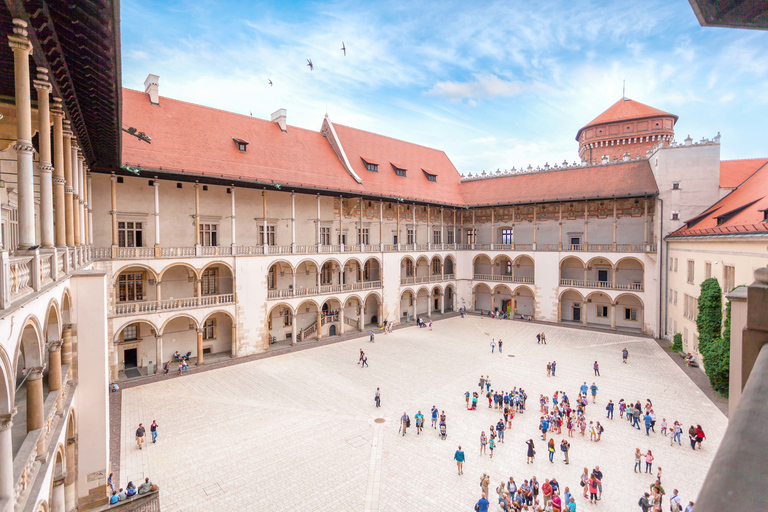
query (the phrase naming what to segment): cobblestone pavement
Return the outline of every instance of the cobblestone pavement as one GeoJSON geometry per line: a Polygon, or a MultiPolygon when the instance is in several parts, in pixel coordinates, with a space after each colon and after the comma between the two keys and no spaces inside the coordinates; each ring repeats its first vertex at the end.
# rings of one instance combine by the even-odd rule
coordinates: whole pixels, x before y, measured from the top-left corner
{"type": "Polygon", "coordinates": [[[301,510],[336,511],[471,510],[480,495],[479,480],[484,471],[491,475],[491,495],[500,480],[556,477],[562,488],[569,486],[581,510],[635,511],[639,497],[653,481],[650,475],[633,473],[634,448],[651,449],[663,471],[662,483],[668,497],[676,487],[685,501],[695,498],[726,427],[726,418],[653,339],[472,316],[435,322],[433,331],[412,327],[377,336],[374,345],[361,338],[122,390],[121,486],[149,475],[160,487],[163,512],[217,510],[301,510]],[[599,385],[596,405],[587,407],[587,420],[600,420],[606,428],[600,443],[593,443],[577,434],[571,441],[570,465],[565,466],[558,449],[554,465],[549,462],[545,445],[537,434],[539,394],[563,390],[573,399],[583,381],[599,385]],[[522,385],[529,397],[528,412],[517,417],[492,458],[479,455],[479,434],[500,418],[500,413],[482,405],[475,411],[466,411],[463,392],[476,390],[480,375],[490,375],[493,388],[503,390],[522,385]],[[682,446],[673,446],[658,433],[647,436],[618,418],[604,421],[607,399],[620,400],[652,400],[659,419],[683,421],[686,433],[691,423],[700,423],[708,436],[701,451],[692,451],[684,433],[682,446]],[[404,437],[398,434],[398,419],[405,410],[412,418],[419,409],[427,418],[433,404],[447,413],[448,439],[444,442],[428,424],[421,436],[412,427],[404,437]],[[596,506],[580,496],[579,476],[584,467],[599,465],[604,474],[604,495],[596,506]],[[139,451],[133,437],[139,421],[148,428],[153,419],[160,424],[160,438],[139,451]],[[464,475],[458,476],[452,454],[461,443],[467,458],[464,475]],[[525,465],[526,439],[536,440],[536,463],[525,465]],[[490,353],[490,340],[503,338],[504,354],[490,353]],[[367,352],[369,369],[356,364],[360,347],[367,352]],[[545,366],[556,359],[558,376],[547,378],[545,366]],[[548,345],[536,345],[535,333],[544,329],[548,345]],[[374,408],[375,387],[381,387],[382,409],[374,408]],[[621,364],[621,348],[630,350],[629,364],[621,364]],[[598,359],[602,376],[593,377],[592,363],[598,359]],[[373,422],[378,416],[388,419],[385,423],[373,422]]]}

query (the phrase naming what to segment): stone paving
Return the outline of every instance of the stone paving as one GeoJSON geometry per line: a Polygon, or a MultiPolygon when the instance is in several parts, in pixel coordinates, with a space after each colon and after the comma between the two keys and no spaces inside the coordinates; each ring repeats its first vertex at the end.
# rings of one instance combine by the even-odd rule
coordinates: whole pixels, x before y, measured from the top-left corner
{"type": "Polygon", "coordinates": [[[491,502],[496,503],[495,486],[512,475],[518,483],[534,475],[541,481],[554,477],[576,497],[579,510],[627,511],[637,509],[638,498],[652,483],[651,475],[633,474],[634,448],[651,449],[663,471],[662,483],[668,495],[677,487],[685,502],[695,498],[728,423],[724,415],[665,353],[654,339],[470,316],[435,322],[433,330],[412,327],[377,336],[374,345],[361,338],[122,390],[121,486],[149,475],[160,487],[163,512],[217,510],[304,510],[333,511],[472,510],[480,494],[479,481],[484,472],[491,474],[491,502]],[[573,401],[582,382],[598,384],[597,404],[587,407],[587,420],[600,420],[606,428],[600,443],[593,443],[577,434],[571,441],[570,465],[564,465],[558,449],[554,465],[549,462],[544,444],[537,435],[539,394],[565,390],[573,401]],[[528,412],[516,416],[492,459],[479,455],[479,435],[501,416],[481,403],[477,411],[466,411],[463,392],[476,390],[480,374],[491,376],[492,388],[507,390],[521,385],[529,395],[528,412]],[[691,423],[700,423],[708,436],[701,451],[692,451],[684,433],[682,446],[674,445],[657,433],[647,437],[618,418],[604,421],[607,399],[620,400],[652,400],[659,419],[683,421],[685,432],[691,423]],[[421,436],[412,427],[405,437],[398,435],[398,420],[404,410],[413,418],[419,408],[426,418],[433,404],[447,413],[448,439],[444,442],[428,424],[421,436]],[[604,474],[604,499],[594,506],[580,496],[579,477],[583,468],[599,465],[604,474]],[[137,450],[133,435],[140,421],[148,428],[154,418],[161,427],[157,444],[137,450]],[[467,458],[464,475],[458,476],[452,454],[461,443],[467,458]],[[536,440],[536,463],[525,465],[526,439],[536,440]],[[504,339],[504,354],[490,353],[490,339],[504,339]],[[367,351],[369,369],[356,364],[360,347],[367,351]],[[546,362],[557,360],[557,377],[546,377],[546,362]],[[548,345],[536,345],[535,333],[545,330],[548,345]],[[374,407],[374,390],[381,386],[382,409],[374,407]],[[630,350],[629,365],[621,364],[621,348],[630,350]],[[592,362],[599,360],[602,377],[593,377],[592,362]],[[378,416],[388,419],[385,423],[373,422],[378,416]]]}

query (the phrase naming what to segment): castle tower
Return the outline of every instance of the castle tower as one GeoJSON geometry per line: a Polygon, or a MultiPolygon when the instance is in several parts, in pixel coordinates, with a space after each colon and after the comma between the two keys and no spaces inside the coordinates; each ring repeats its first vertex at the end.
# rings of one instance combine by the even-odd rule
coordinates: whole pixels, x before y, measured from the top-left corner
{"type": "Polygon", "coordinates": [[[627,154],[633,158],[637,155],[643,156],[657,143],[668,144],[674,138],[674,125],[679,117],[627,98],[622,98],[577,132],[576,139],[579,143],[579,154],[583,163],[600,163],[606,156],[609,161],[620,160],[627,154]]]}

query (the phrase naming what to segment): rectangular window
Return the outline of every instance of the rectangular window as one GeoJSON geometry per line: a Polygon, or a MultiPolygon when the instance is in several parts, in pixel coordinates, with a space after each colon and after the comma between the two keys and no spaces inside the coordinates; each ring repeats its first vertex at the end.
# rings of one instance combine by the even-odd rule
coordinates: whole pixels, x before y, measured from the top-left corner
{"type": "Polygon", "coordinates": [[[674,294],[674,304],[677,305],[678,301],[678,293],[675,289],[674,294]]]}
{"type": "Polygon", "coordinates": [[[423,171],[429,182],[436,182],[436,177],[438,177],[434,174],[429,173],[425,171],[423,171]]]}
{"type": "Polygon", "coordinates": [[[217,230],[218,226],[215,224],[200,224],[200,240],[202,246],[218,246],[218,235],[217,230]]]}
{"type": "Polygon", "coordinates": [[[687,263],[687,283],[693,284],[694,280],[694,261],[692,260],[688,260],[687,263]]]}
{"type": "Polygon", "coordinates": [[[412,228],[408,228],[407,231],[407,244],[415,244],[415,236],[414,229],[412,228]]]}
{"type": "Polygon", "coordinates": [[[502,244],[506,245],[510,245],[514,243],[513,240],[513,229],[502,229],[502,233],[501,240],[502,244]]]}
{"type": "Polygon", "coordinates": [[[323,264],[321,271],[321,285],[328,285],[332,284],[332,267],[330,263],[323,264]]]}
{"type": "Polygon", "coordinates": [[[329,245],[331,244],[331,240],[330,227],[321,227],[320,230],[320,244],[323,245],[329,245]]]}
{"type": "Polygon", "coordinates": [[[705,279],[708,279],[712,277],[712,264],[709,262],[705,262],[705,279]]]}
{"type": "Polygon", "coordinates": [[[338,237],[338,244],[341,245],[346,245],[346,234],[339,234],[338,237]]]}
{"type": "Polygon", "coordinates": [[[360,230],[358,230],[358,245],[368,245],[369,243],[369,230],[368,228],[364,228],[360,230]]]}
{"type": "Polygon", "coordinates": [[[203,340],[212,340],[216,339],[216,323],[215,319],[209,319],[204,323],[203,330],[203,340]]]}
{"type": "Polygon", "coordinates": [[[396,167],[393,164],[393,168],[395,171],[396,175],[402,177],[406,177],[406,171],[407,170],[396,167]]]}
{"type": "Polygon", "coordinates": [[[726,265],[725,264],[723,273],[724,273],[723,279],[724,287],[723,291],[728,294],[735,286],[735,267],[726,265]]]}
{"type": "Polygon", "coordinates": [[[671,220],[679,220],[679,212],[677,211],[672,211],[671,216],[671,220]]]}
{"type": "Polygon", "coordinates": [[[214,295],[218,293],[218,278],[217,280],[218,269],[206,269],[203,273],[201,287],[201,291],[202,295],[214,295]]]}
{"type": "Polygon", "coordinates": [[[470,245],[475,243],[475,233],[474,229],[467,229],[466,232],[466,242],[469,246],[470,245]]]}
{"type": "Polygon", "coordinates": [[[122,221],[118,223],[118,247],[143,247],[143,222],[122,221]]]}
{"type": "Polygon", "coordinates": [[[673,291],[670,287],[669,291],[668,300],[671,304],[673,301],[673,291]]]}
{"type": "Polygon", "coordinates": [[[131,324],[124,328],[123,333],[123,340],[128,341],[137,340],[139,337],[139,324],[131,324]]]}
{"type": "Polygon", "coordinates": [[[121,302],[140,301],[144,300],[143,293],[143,289],[144,273],[125,273],[118,276],[118,301],[121,302]]]}
{"type": "Polygon", "coordinates": [[[637,319],[637,309],[635,308],[625,308],[625,320],[634,321],[638,320],[637,319]]]}
{"type": "Polygon", "coordinates": [[[674,261],[674,271],[677,272],[678,270],[678,258],[675,258],[674,261]]]}
{"type": "Polygon", "coordinates": [[[276,269],[277,265],[272,265],[269,270],[268,273],[268,290],[272,290],[276,289],[276,269]]]}
{"type": "Polygon", "coordinates": [[[600,317],[608,317],[608,306],[602,305],[598,305],[596,306],[597,310],[597,316],[600,317]]]}
{"type": "Polygon", "coordinates": [[[571,237],[570,240],[570,245],[581,245],[580,242],[581,241],[580,237],[571,237]]]}
{"type": "Polygon", "coordinates": [[[455,242],[454,235],[454,231],[455,230],[451,229],[447,231],[447,243],[450,244],[454,244],[455,242]]]}
{"type": "Polygon", "coordinates": [[[436,244],[441,244],[442,242],[442,234],[441,230],[434,230],[433,233],[433,243],[436,244]]]}
{"type": "Polygon", "coordinates": [[[363,161],[367,170],[371,172],[378,172],[378,164],[370,163],[363,159],[363,161]]]}
{"type": "Polygon", "coordinates": [[[680,182],[673,182],[672,186],[672,190],[680,190],[680,182]]]}
{"type": "Polygon", "coordinates": [[[683,333],[683,343],[686,348],[688,344],[688,329],[686,328],[684,328],[683,333]]]}
{"type": "Polygon", "coordinates": [[[262,224],[259,228],[260,244],[265,245],[275,246],[275,226],[266,226],[266,241],[265,236],[264,228],[265,228],[262,224]]]}
{"type": "Polygon", "coordinates": [[[288,309],[284,309],[283,314],[283,318],[284,326],[291,326],[292,324],[292,318],[291,311],[288,309]]]}

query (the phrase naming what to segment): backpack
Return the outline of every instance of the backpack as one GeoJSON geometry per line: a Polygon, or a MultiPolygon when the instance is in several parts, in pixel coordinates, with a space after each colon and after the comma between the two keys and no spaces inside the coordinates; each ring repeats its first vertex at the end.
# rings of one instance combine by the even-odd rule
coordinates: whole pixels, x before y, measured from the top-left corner
{"type": "Polygon", "coordinates": [[[604,431],[604,429],[602,425],[600,425],[600,433],[603,433],[604,431]]]}

